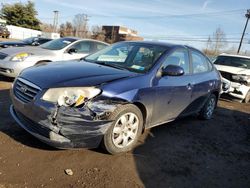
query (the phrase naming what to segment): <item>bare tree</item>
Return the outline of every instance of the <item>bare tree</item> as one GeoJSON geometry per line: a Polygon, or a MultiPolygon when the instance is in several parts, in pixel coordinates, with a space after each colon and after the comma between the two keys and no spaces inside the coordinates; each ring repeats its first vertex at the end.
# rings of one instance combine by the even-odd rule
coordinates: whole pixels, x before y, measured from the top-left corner
{"type": "Polygon", "coordinates": [[[227,43],[226,36],[226,35],[223,30],[219,27],[218,27],[215,32],[214,34],[213,32],[213,42],[214,54],[218,55],[217,54],[221,51],[220,50],[225,47],[227,43]]]}
{"type": "Polygon", "coordinates": [[[59,32],[61,37],[64,37],[65,35],[65,30],[66,32],[65,25],[66,24],[61,24],[59,28],[59,32]]]}
{"type": "Polygon", "coordinates": [[[76,36],[73,34],[75,34],[73,26],[71,22],[66,22],[65,25],[65,36],[76,36]]]}
{"type": "Polygon", "coordinates": [[[101,26],[95,25],[96,26],[92,26],[91,30],[91,34],[92,34],[91,38],[101,41],[105,41],[105,32],[103,31],[101,26]]]}
{"type": "Polygon", "coordinates": [[[46,32],[53,32],[53,25],[45,23],[43,23],[40,25],[41,31],[46,32]]]}
{"type": "Polygon", "coordinates": [[[215,32],[214,31],[212,38],[210,35],[208,38],[206,44],[206,49],[203,50],[206,55],[218,55],[225,46],[226,48],[227,42],[226,35],[223,30],[219,27],[218,27],[215,32]]]}
{"type": "Polygon", "coordinates": [[[75,36],[82,38],[89,38],[90,36],[90,34],[88,28],[88,16],[85,14],[79,14],[75,15],[75,16],[73,20],[73,26],[75,30],[75,36]]]}

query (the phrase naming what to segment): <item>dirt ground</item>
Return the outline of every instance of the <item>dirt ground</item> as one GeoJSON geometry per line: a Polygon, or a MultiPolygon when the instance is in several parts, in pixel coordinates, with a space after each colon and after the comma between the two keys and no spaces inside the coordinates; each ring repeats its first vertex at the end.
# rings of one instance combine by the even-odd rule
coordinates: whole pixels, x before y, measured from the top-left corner
{"type": "Polygon", "coordinates": [[[131,152],[114,156],[103,153],[101,149],[91,150],[84,149],[76,150],[58,150],[50,147],[42,143],[27,133],[14,122],[9,113],[10,100],[9,97],[9,90],[12,80],[5,79],[0,77],[0,188],[17,187],[108,187],[214,187],[250,187],[250,104],[245,104],[224,100],[220,100],[219,105],[212,120],[206,121],[201,121],[194,117],[190,117],[178,120],[174,122],[156,127],[148,131],[142,136],[140,145],[131,152]],[[70,169],[74,172],[72,176],[66,175],[64,169],[70,169]]]}

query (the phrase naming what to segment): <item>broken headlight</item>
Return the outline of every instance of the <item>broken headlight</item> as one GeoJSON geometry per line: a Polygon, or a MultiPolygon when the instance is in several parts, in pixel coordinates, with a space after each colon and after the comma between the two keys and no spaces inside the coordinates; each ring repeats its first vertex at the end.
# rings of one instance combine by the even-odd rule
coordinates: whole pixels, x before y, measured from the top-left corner
{"type": "Polygon", "coordinates": [[[45,93],[42,98],[43,100],[55,103],[58,103],[59,106],[74,106],[76,107],[81,105],[88,100],[96,96],[101,93],[101,90],[97,88],[93,87],[71,87],[67,88],[54,88],[48,89],[45,93]]]}
{"type": "Polygon", "coordinates": [[[242,74],[240,75],[232,75],[232,79],[238,81],[246,81],[250,78],[246,75],[242,74]]]}
{"type": "Polygon", "coordinates": [[[250,78],[250,76],[244,75],[232,75],[232,79],[235,81],[241,82],[247,84],[249,82],[250,78]]]}

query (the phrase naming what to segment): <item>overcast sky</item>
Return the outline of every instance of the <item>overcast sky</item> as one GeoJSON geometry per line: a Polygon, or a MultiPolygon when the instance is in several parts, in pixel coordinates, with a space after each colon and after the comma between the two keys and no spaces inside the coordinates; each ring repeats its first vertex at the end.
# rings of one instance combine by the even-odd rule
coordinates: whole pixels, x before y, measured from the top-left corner
{"type": "MultiPolygon", "coordinates": [[[[199,48],[205,47],[205,43],[190,41],[190,37],[196,40],[203,40],[213,33],[219,25],[223,29],[226,34],[229,41],[235,41],[239,40],[246,20],[244,16],[246,12],[246,9],[250,9],[250,0],[222,0],[218,1],[214,0],[175,0],[171,1],[163,0],[86,0],[82,1],[56,0],[34,0],[36,8],[38,12],[40,20],[47,23],[53,23],[53,10],[59,10],[59,23],[72,20],[75,14],[84,13],[89,15],[89,25],[120,25],[129,27],[138,31],[140,35],[147,39],[167,39],[172,42],[176,42],[195,46],[199,48]],[[176,41],[175,37],[185,39],[184,41],[176,41]]],[[[246,38],[245,43],[250,39],[250,22],[246,32],[246,38]]],[[[20,0],[0,0],[2,3],[20,2],[20,0]]],[[[250,51],[250,44],[244,44],[242,49],[250,51]]],[[[239,44],[231,43],[227,46],[229,47],[233,45],[237,46],[239,44]]],[[[25,0],[21,0],[21,2],[26,2],[25,0]]]]}

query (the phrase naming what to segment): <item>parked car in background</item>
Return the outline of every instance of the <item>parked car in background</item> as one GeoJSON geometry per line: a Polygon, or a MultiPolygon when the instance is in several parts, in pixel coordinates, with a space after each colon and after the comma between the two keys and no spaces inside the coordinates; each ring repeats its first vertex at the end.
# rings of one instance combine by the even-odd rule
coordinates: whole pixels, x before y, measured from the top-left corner
{"type": "Polygon", "coordinates": [[[221,85],[220,74],[206,56],[202,52],[187,46],[156,42],[120,42],[86,57],[81,61],[72,61],[52,63],[26,69],[15,80],[11,93],[13,105],[10,109],[12,116],[20,126],[39,139],[46,143],[58,148],[84,147],[89,148],[98,147],[101,142],[107,151],[113,154],[130,150],[136,145],[137,141],[143,130],[149,128],[172,121],[179,117],[197,113],[201,119],[210,119],[217,104],[221,85]]]}
{"type": "Polygon", "coordinates": [[[220,72],[223,78],[223,92],[228,94],[231,96],[241,100],[242,102],[246,102],[246,103],[250,102],[250,57],[246,56],[235,55],[225,54],[221,54],[215,59],[214,63],[216,67],[220,72]]]}
{"type": "Polygon", "coordinates": [[[10,33],[7,28],[6,26],[2,25],[0,25],[0,36],[3,38],[9,38],[10,34],[10,33]]]}
{"type": "Polygon", "coordinates": [[[98,41],[89,39],[82,39],[71,37],[62,38],[53,40],[43,44],[37,47],[17,47],[2,49],[0,51],[0,74],[10,77],[15,77],[24,69],[36,65],[47,62],[67,60],[79,59],[91,53],[93,53],[106,47],[109,44],[102,42],[98,41]]]}
{"type": "Polygon", "coordinates": [[[52,39],[40,37],[31,37],[20,41],[8,41],[0,42],[0,48],[16,47],[33,46],[38,46],[42,44],[52,40],[52,39]]]}

